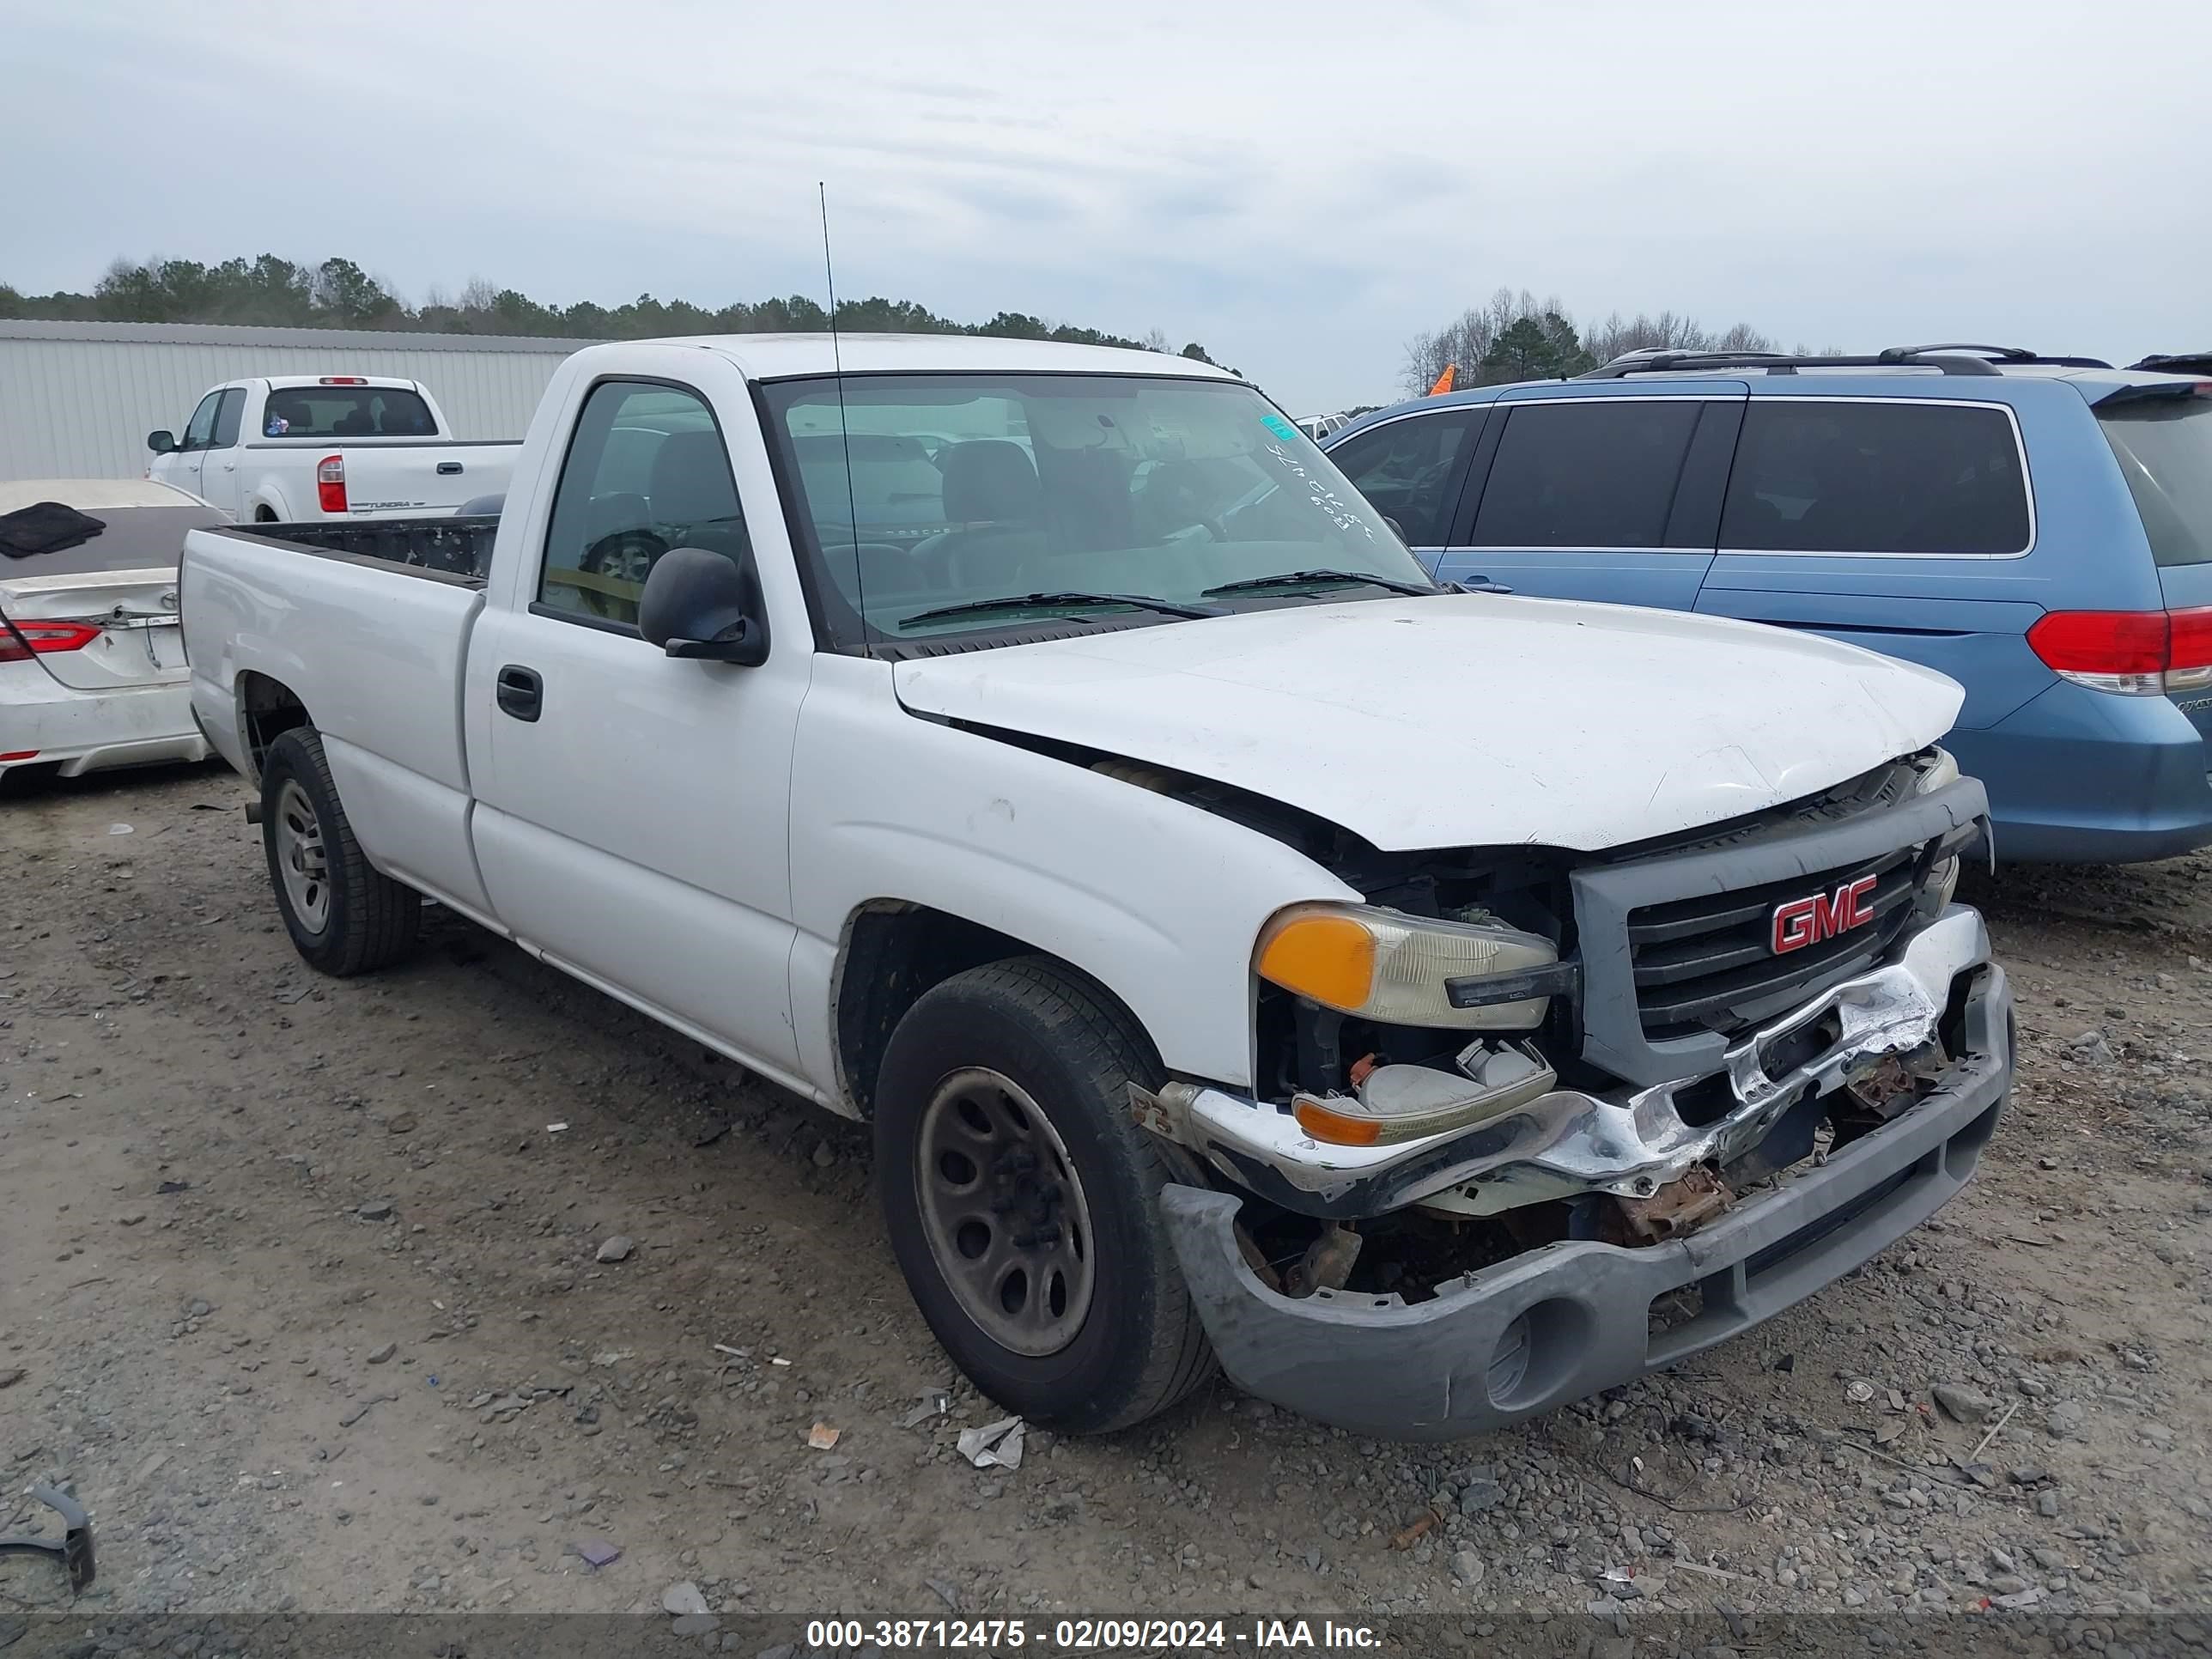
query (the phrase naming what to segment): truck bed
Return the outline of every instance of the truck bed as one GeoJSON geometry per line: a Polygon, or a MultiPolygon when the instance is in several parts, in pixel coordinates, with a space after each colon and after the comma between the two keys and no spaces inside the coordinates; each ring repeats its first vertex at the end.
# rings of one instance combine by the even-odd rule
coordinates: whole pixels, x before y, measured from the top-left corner
{"type": "Polygon", "coordinates": [[[251,776],[247,717],[269,684],[284,689],[312,714],[331,769],[362,844],[378,848],[383,866],[435,892],[482,908],[465,824],[471,796],[462,706],[470,634],[483,603],[494,521],[449,518],[233,526],[189,532],[181,560],[179,596],[194,712],[213,744],[251,776]]]}
{"type": "Polygon", "coordinates": [[[395,566],[421,573],[458,577],[480,586],[488,575],[499,518],[495,515],[472,517],[444,515],[404,519],[314,521],[235,526],[234,532],[328,556],[395,566]]]}

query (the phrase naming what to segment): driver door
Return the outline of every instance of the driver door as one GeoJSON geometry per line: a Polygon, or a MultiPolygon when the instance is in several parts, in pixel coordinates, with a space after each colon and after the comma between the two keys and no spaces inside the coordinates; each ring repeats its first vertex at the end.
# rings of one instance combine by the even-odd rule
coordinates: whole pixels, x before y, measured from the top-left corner
{"type": "Polygon", "coordinates": [[[203,495],[203,470],[212,441],[223,393],[220,388],[207,393],[196,408],[177,444],[176,448],[161,459],[162,465],[156,479],[198,495],[203,495]]]}
{"type": "Polygon", "coordinates": [[[497,915],[527,947],[773,1076],[797,1068],[787,974],[792,942],[787,797],[793,736],[812,657],[801,634],[785,633],[759,667],[669,658],[639,635],[634,621],[643,580],[661,552],[682,545],[741,556],[749,546],[727,443],[759,441],[741,379],[732,368],[719,399],[706,386],[611,379],[583,389],[550,506],[512,527],[526,545],[511,563],[516,585],[481,617],[469,653],[470,723],[489,735],[489,766],[478,780],[474,836],[486,889],[497,915]]]}

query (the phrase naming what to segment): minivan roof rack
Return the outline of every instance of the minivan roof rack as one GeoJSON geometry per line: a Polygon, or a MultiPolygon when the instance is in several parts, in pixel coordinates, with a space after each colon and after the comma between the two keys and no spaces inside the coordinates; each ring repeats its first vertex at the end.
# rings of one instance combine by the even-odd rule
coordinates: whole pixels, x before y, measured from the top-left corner
{"type": "Polygon", "coordinates": [[[1650,348],[1631,352],[1575,378],[1587,380],[1617,380],[1633,374],[1758,368],[1776,374],[1793,374],[1801,368],[1933,368],[1948,375],[1986,376],[2001,373],[1993,358],[2008,364],[2037,364],[2108,369],[2112,365],[2094,358],[2045,356],[2021,348],[1948,343],[1927,345],[1892,347],[1873,355],[1808,355],[1755,351],[1696,351],[1650,348]]]}
{"type": "Polygon", "coordinates": [[[1966,343],[1942,343],[1907,347],[1887,348],[1881,356],[1907,358],[1936,353],[1966,353],[1987,355],[2002,362],[2107,369],[2113,366],[2104,360],[2084,356],[2043,355],[2024,348],[1996,346],[1966,343]]]}

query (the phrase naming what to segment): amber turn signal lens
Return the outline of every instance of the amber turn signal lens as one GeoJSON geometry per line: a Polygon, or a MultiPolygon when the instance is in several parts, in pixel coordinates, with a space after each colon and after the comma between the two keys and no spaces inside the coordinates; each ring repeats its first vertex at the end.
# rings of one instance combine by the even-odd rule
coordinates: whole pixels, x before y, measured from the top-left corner
{"type": "Polygon", "coordinates": [[[1376,1145],[1382,1138],[1385,1122],[1377,1117],[1338,1112],[1310,1098],[1300,1098],[1294,1106],[1294,1117],[1302,1128],[1315,1139],[1328,1144],[1352,1146],[1364,1146],[1376,1145]]]}
{"type": "Polygon", "coordinates": [[[1369,927],[1346,915],[1309,913],[1292,916],[1273,928],[1263,939],[1255,969],[1262,978],[1331,1008],[1358,1009],[1368,1001],[1374,978],[1377,944],[1369,927]]]}

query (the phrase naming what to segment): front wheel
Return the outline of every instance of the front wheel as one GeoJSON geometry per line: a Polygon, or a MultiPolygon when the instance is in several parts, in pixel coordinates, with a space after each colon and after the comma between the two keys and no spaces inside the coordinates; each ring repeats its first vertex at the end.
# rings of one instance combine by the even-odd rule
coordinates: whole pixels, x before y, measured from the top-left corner
{"type": "Polygon", "coordinates": [[[1158,1212],[1157,1194],[1174,1176],[1159,1145],[1131,1118],[1127,1086],[1160,1081],[1159,1063],[1133,1018],[1091,981],[1048,957],[988,963],[945,981],[921,997],[894,1032],[882,1066],[874,1128],[878,1182],[894,1253],[926,1321],[956,1363],[990,1398],[1043,1427],[1076,1434],[1116,1430],[1154,1415],[1185,1396],[1211,1373],[1213,1359],[1158,1212]]]}
{"type": "Polygon", "coordinates": [[[367,860],[351,830],[318,734],[309,726],[286,730],[271,744],[262,766],[262,828],[271,885],[286,928],[302,958],[325,973],[343,978],[368,972],[398,960],[411,949],[419,930],[421,900],[416,891],[378,872],[367,860]]]}

